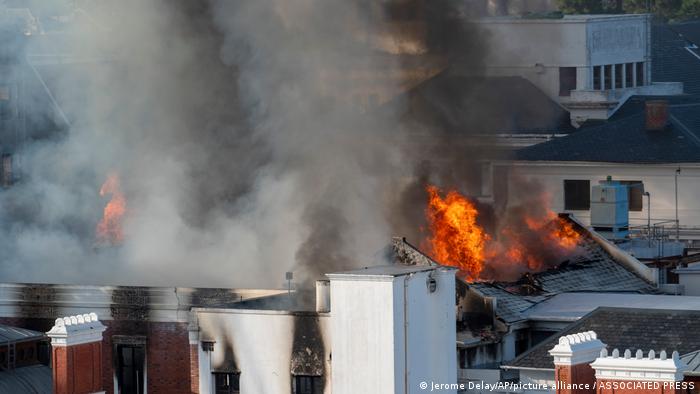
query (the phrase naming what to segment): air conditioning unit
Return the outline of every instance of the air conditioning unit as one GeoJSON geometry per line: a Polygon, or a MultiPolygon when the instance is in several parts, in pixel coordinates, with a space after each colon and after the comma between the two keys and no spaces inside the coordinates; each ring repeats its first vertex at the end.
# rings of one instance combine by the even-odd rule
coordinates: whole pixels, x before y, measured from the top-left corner
{"type": "Polygon", "coordinates": [[[599,233],[606,238],[614,240],[627,238],[629,231],[629,214],[628,187],[618,181],[614,181],[609,177],[604,181],[600,181],[599,184],[592,187],[591,202],[591,225],[595,231],[599,233]]]}

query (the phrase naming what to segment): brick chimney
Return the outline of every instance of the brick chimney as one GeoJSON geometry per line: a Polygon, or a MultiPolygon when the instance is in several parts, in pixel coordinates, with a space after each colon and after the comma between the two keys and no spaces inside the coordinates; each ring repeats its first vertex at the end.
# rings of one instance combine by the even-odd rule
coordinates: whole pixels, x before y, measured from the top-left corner
{"type": "Polygon", "coordinates": [[[641,350],[637,350],[634,357],[629,349],[625,350],[622,357],[617,349],[612,351],[612,355],[608,356],[607,349],[602,349],[599,357],[591,365],[595,370],[598,388],[598,394],[627,393],[641,393],[654,394],[685,393],[689,383],[683,382],[684,376],[684,370],[688,367],[679,358],[679,354],[674,351],[669,359],[665,351],[661,351],[658,358],[654,350],[650,350],[646,358],[641,350]]]}
{"type": "Polygon", "coordinates": [[[665,129],[668,123],[668,101],[664,100],[650,100],[645,102],[646,129],[649,131],[656,131],[665,129]]]}
{"type": "Polygon", "coordinates": [[[597,339],[596,333],[592,331],[580,333],[560,337],[557,345],[548,352],[554,357],[556,394],[571,394],[594,393],[596,392],[594,385],[595,381],[595,376],[594,371],[589,364],[597,358],[601,351],[606,345],[597,339]]]}
{"type": "Polygon", "coordinates": [[[95,313],[73,316],[56,319],[55,324],[47,334],[51,338],[52,354],[53,394],[80,394],[103,393],[102,374],[102,334],[106,328],[99,320],[95,313]]]}

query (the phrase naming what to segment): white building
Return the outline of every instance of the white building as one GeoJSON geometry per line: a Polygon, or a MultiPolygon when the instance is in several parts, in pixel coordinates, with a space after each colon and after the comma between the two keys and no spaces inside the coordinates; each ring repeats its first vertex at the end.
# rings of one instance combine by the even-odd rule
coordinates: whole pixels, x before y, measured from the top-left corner
{"type": "Polygon", "coordinates": [[[272,393],[324,393],[419,393],[421,382],[456,383],[455,276],[455,269],[442,267],[392,265],[328,274],[331,290],[321,282],[317,288],[317,307],[322,311],[289,311],[286,294],[247,306],[243,304],[236,308],[193,308],[190,341],[199,348],[199,394],[215,393],[215,386],[224,382],[240,388],[241,392],[272,393]],[[329,304],[331,311],[324,311],[329,304]]]}
{"type": "Polygon", "coordinates": [[[651,65],[652,52],[651,43],[651,16],[644,14],[628,15],[567,15],[561,18],[537,19],[518,17],[485,18],[477,21],[482,29],[491,49],[484,60],[487,76],[518,76],[526,78],[570,111],[572,123],[579,125],[589,119],[608,119],[629,98],[635,95],[677,95],[683,92],[682,84],[675,82],[654,83],[651,65]]]}

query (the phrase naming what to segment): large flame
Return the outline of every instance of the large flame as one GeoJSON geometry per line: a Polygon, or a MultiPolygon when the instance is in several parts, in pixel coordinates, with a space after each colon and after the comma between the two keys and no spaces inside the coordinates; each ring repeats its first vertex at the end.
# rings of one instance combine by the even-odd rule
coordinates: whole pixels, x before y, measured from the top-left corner
{"type": "Polygon", "coordinates": [[[115,245],[119,244],[123,242],[123,234],[122,225],[123,217],[126,211],[126,200],[120,188],[120,179],[118,174],[111,173],[100,189],[100,196],[111,195],[111,199],[104,208],[103,216],[97,226],[96,231],[97,241],[100,243],[115,245]]]}
{"type": "Polygon", "coordinates": [[[476,222],[478,212],[473,203],[455,191],[450,191],[443,200],[436,187],[430,185],[427,190],[429,194],[429,205],[427,211],[429,225],[432,236],[429,240],[431,256],[442,264],[458,267],[462,271],[467,274],[469,280],[478,278],[483,268],[486,244],[490,238],[476,222]]]}
{"type": "Polygon", "coordinates": [[[504,220],[505,224],[498,229],[497,236],[490,236],[477,221],[479,213],[475,204],[455,191],[449,191],[443,200],[436,186],[427,186],[429,201],[426,213],[431,234],[426,245],[428,253],[441,264],[458,267],[466,280],[487,279],[514,279],[513,275],[520,275],[525,272],[533,272],[542,271],[573,251],[578,245],[580,236],[569,221],[559,217],[544,204],[545,197],[533,203],[539,204],[538,209],[528,206],[523,209],[511,211],[504,220]]]}

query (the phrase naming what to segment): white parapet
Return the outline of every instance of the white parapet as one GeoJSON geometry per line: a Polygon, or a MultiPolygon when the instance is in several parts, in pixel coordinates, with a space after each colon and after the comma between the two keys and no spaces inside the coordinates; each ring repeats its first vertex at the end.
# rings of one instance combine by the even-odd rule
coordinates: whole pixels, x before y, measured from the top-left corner
{"type": "Polygon", "coordinates": [[[55,324],[47,334],[51,339],[52,346],[69,346],[97,342],[102,341],[102,334],[107,328],[98,320],[98,316],[93,312],[88,314],[70,316],[56,319],[55,324]]]}
{"type": "Polygon", "coordinates": [[[674,351],[669,359],[665,351],[661,351],[658,358],[654,350],[650,350],[647,357],[644,357],[642,350],[637,350],[634,357],[629,349],[625,350],[621,357],[618,349],[614,349],[610,356],[605,348],[600,352],[600,356],[591,365],[595,370],[597,379],[612,380],[619,380],[672,382],[683,381],[683,373],[688,366],[680,360],[678,352],[674,351]]]}
{"type": "Polygon", "coordinates": [[[548,352],[554,357],[554,365],[576,365],[590,362],[596,359],[600,353],[602,348],[604,350],[606,345],[597,338],[597,334],[593,331],[589,331],[580,333],[568,335],[560,337],[557,345],[548,352]]]}

